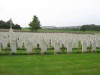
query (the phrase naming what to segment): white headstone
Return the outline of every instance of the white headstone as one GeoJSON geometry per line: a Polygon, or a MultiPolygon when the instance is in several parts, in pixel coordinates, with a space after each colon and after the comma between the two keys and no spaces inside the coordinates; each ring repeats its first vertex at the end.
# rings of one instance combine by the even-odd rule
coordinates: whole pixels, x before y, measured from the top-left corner
{"type": "Polygon", "coordinates": [[[33,48],[37,48],[37,41],[36,40],[32,40],[32,44],[33,48]]]}
{"type": "Polygon", "coordinates": [[[68,42],[67,47],[67,53],[72,53],[72,42],[68,42]]]}
{"type": "Polygon", "coordinates": [[[6,49],[8,44],[8,40],[7,39],[3,39],[2,42],[2,48],[5,49],[6,49]]]}
{"type": "Polygon", "coordinates": [[[16,41],[14,40],[12,40],[10,44],[11,50],[12,53],[16,53],[17,48],[16,45],[16,41]]]}
{"type": "Polygon", "coordinates": [[[54,48],[54,54],[61,52],[60,51],[60,43],[55,43],[54,48]]]}
{"type": "Polygon", "coordinates": [[[92,52],[96,52],[96,42],[97,41],[93,40],[92,45],[92,52]]]}
{"type": "Polygon", "coordinates": [[[22,49],[23,47],[23,41],[21,40],[17,40],[17,48],[18,48],[22,49]]]}
{"type": "Polygon", "coordinates": [[[27,46],[27,53],[32,53],[32,43],[29,41],[28,40],[26,44],[27,46]]]}
{"type": "Polygon", "coordinates": [[[82,52],[87,52],[87,44],[88,43],[84,42],[82,44],[82,52]]]}
{"type": "Polygon", "coordinates": [[[41,50],[41,54],[43,54],[47,52],[47,44],[44,42],[43,41],[40,45],[41,50]]]}

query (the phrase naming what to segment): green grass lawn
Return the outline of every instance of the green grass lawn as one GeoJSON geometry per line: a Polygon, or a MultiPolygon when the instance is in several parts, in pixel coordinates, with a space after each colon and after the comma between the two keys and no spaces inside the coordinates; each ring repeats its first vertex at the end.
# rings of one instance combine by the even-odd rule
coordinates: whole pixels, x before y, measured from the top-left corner
{"type": "Polygon", "coordinates": [[[55,54],[57,55],[51,54],[46,54],[42,55],[38,54],[26,55],[0,55],[0,75],[99,75],[100,73],[100,53],[75,53],[69,54],[63,53],[65,54],[55,54]]]}
{"type": "MultiPolygon", "coordinates": [[[[72,33],[85,34],[93,34],[96,33],[94,34],[100,33],[100,31],[85,31],[85,32],[78,30],[74,30],[62,29],[40,29],[36,32],[39,33],[37,32],[42,33],[72,33]]],[[[32,32],[28,29],[30,28],[24,28],[20,31],[22,31],[26,32],[24,31],[28,32],[32,32]]]]}
{"type": "MultiPolygon", "coordinates": [[[[78,34],[76,33],[81,34],[100,34],[100,31],[86,31],[84,32],[79,30],[75,30],[63,29],[40,29],[36,32],[33,33],[73,33],[78,34]]],[[[14,29],[13,28],[14,32],[32,32],[28,29],[30,28],[22,28],[22,30],[14,29]]],[[[0,29],[0,32],[8,32],[10,30],[8,29],[0,29]]]]}

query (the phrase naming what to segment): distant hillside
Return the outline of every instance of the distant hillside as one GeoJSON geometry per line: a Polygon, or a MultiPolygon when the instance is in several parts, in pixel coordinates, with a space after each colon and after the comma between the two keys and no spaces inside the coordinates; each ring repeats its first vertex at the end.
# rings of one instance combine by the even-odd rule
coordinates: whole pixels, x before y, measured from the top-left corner
{"type": "Polygon", "coordinates": [[[42,26],[42,29],[56,29],[56,27],[54,26],[42,26]]]}
{"type": "Polygon", "coordinates": [[[82,26],[71,26],[65,27],[61,27],[49,26],[42,26],[42,29],[78,29],[82,26]]]}

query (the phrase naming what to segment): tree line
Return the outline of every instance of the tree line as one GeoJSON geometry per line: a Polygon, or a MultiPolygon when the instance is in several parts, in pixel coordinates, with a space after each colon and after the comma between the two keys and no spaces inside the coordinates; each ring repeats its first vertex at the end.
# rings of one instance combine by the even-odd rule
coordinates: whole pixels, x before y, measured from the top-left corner
{"type": "MultiPolygon", "coordinates": [[[[79,27],[77,28],[78,27],[74,28],[68,29],[71,30],[77,31],[75,30],[82,31],[100,31],[100,25],[91,24],[88,24],[80,26],[80,29],[79,27]]],[[[39,20],[37,16],[35,16],[37,15],[33,16],[32,20],[29,24],[29,28],[33,33],[33,31],[37,31],[37,30],[41,29],[41,25],[39,20]]],[[[0,20],[0,29],[10,29],[10,20],[9,20],[6,22],[2,20],[0,20]]],[[[15,29],[22,29],[20,26],[20,25],[12,23],[12,28],[15,29]]],[[[69,28],[65,28],[63,29],[67,29],[69,28]]]]}
{"type": "MultiPolygon", "coordinates": [[[[88,24],[80,26],[80,29],[79,27],[77,28],[78,27],[74,28],[70,28],[69,30],[80,31],[100,31],[100,25],[91,24],[88,24]]],[[[40,29],[41,29],[41,25],[39,20],[37,16],[35,16],[37,15],[33,16],[33,20],[32,20],[29,25],[30,27],[31,32],[32,31],[36,31],[40,29]]],[[[68,28],[64,28],[67,29],[68,30],[68,28]]]]}
{"type": "MultiPolygon", "coordinates": [[[[10,20],[6,21],[6,22],[2,20],[0,20],[0,29],[10,29],[10,20]]],[[[15,29],[22,29],[20,25],[12,23],[12,28],[15,29]]]]}
{"type": "Polygon", "coordinates": [[[89,25],[82,25],[80,29],[82,31],[100,31],[100,25],[91,24],[89,25]]]}

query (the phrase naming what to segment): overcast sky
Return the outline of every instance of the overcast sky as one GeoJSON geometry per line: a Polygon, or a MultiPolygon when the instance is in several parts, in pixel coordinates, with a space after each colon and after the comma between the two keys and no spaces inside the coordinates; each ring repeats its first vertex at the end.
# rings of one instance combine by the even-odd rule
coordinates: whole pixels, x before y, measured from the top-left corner
{"type": "Polygon", "coordinates": [[[42,26],[77,26],[85,24],[96,24],[100,25],[100,0],[0,0],[0,20],[8,21],[11,17],[13,21],[13,22],[17,24],[21,25],[21,27],[27,27],[30,22],[31,21],[32,21],[33,16],[36,15],[38,16],[36,17],[38,17],[40,21],[42,26]]]}

